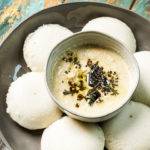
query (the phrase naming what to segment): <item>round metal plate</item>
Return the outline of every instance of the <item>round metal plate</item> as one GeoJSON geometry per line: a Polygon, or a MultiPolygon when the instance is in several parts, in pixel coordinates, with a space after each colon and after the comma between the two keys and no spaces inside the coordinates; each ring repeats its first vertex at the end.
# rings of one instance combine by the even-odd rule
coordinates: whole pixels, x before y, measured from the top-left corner
{"type": "Polygon", "coordinates": [[[101,3],[81,2],[66,4],[46,9],[39,12],[30,17],[20,24],[8,37],[2,44],[0,50],[0,130],[0,134],[4,142],[8,145],[14,150],[40,150],[40,138],[43,130],[35,131],[30,131],[25,129],[21,127],[11,120],[8,114],[6,114],[6,95],[10,84],[15,77],[16,71],[21,64],[21,68],[18,73],[18,76],[28,71],[28,69],[25,64],[22,53],[23,44],[25,39],[28,34],[32,32],[38,27],[44,24],[52,23],[59,24],[68,28],[74,32],[80,31],[85,24],[90,20],[94,18],[104,16],[108,16],[115,17],[123,21],[130,26],[135,35],[137,42],[137,51],[148,50],[150,49],[150,22],[143,17],[132,12],[124,9],[101,3]]]}

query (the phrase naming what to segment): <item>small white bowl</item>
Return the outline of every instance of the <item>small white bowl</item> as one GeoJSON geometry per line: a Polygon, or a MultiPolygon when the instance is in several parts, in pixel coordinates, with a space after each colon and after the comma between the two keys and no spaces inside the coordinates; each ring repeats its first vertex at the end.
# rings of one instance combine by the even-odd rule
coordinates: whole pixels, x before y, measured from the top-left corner
{"type": "Polygon", "coordinates": [[[136,61],[132,53],[123,45],[119,42],[114,39],[113,38],[101,33],[92,31],[88,31],[90,32],[83,32],[75,34],[72,36],[64,40],[57,45],[56,46],[51,52],[47,62],[46,69],[46,82],[48,91],[50,95],[53,100],[58,106],[62,111],[73,118],[83,121],[88,122],[97,122],[106,120],[114,116],[122,110],[124,106],[128,103],[137,86],[139,79],[139,69],[136,61]],[[54,95],[52,89],[53,74],[55,69],[55,65],[57,60],[57,58],[61,57],[65,51],[69,48],[77,46],[84,45],[85,44],[92,44],[97,45],[100,47],[105,48],[118,52],[126,61],[127,62],[131,72],[131,81],[132,83],[130,87],[129,86],[130,89],[127,97],[124,103],[119,107],[115,110],[108,113],[102,116],[95,117],[91,117],[85,116],[75,113],[71,110],[67,109],[54,95]]]}

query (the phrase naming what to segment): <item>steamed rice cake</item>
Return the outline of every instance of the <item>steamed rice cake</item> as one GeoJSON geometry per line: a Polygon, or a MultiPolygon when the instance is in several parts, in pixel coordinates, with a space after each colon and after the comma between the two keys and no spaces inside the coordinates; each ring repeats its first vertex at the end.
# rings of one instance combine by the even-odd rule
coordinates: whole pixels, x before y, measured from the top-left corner
{"type": "Polygon", "coordinates": [[[44,81],[44,73],[35,72],[32,72],[25,74],[17,79],[16,81],[12,82],[9,88],[6,100],[7,106],[7,112],[13,120],[17,122],[17,123],[25,128],[34,130],[36,129],[40,129],[48,127],[51,124],[62,116],[62,113],[56,106],[49,96],[46,89],[44,81]]]}
{"type": "Polygon", "coordinates": [[[70,30],[64,27],[57,24],[48,24],[40,27],[32,33],[29,34],[26,39],[24,44],[23,51],[24,58],[28,67],[33,71],[40,72],[44,71],[44,68],[46,64],[48,57],[51,51],[59,42],[73,34],[70,30]]]}
{"type": "Polygon", "coordinates": [[[51,125],[46,129],[45,130],[42,136],[41,143],[41,150],[103,150],[104,148],[104,135],[102,129],[96,124],[92,124],[80,122],[76,120],[72,119],[68,117],[63,117],[62,119],[58,120],[51,125]]]}
{"type": "Polygon", "coordinates": [[[143,103],[149,106],[150,106],[150,74],[149,76],[150,70],[150,52],[148,51],[140,51],[142,52],[138,52],[134,54],[135,57],[139,66],[140,72],[140,77],[138,85],[133,95],[133,98],[131,98],[135,101],[143,103]]]}
{"type": "Polygon", "coordinates": [[[96,18],[90,21],[83,27],[82,31],[97,31],[105,34],[112,37],[117,40],[121,42],[124,45],[132,52],[134,53],[136,50],[136,41],[133,33],[129,26],[120,20],[112,17],[98,17],[100,18],[96,18]]]}
{"type": "Polygon", "coordinates": [[[108,149],[109,150],[150,150],[150,129],[149,131],[150,125],[150,108],[147,106],[141,103],[131,101],[120,114],[113,118],[103,123],[102,128],[103,129],[106,140],[106,145],[105,145],[108,149]]]}

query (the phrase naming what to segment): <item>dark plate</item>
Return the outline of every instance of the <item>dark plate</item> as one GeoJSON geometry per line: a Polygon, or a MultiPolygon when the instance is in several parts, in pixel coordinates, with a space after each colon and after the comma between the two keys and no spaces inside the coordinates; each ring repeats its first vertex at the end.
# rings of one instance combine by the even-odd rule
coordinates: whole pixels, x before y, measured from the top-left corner
{"type": "Polygon", "coordinates": [[[18,74],[19,75],[28,71],[22,56],[22,49],[25,38],[29,33],[34,31],[38,27],[44,24],[53,23],[60,24],[66,27],[75,32],[80,31],[85,24],[90,20],[97,17],[104,16],[110,16],[115,17],[123,21],[129,25],[134,33],[137,41],[137,51],[146,50],[150,50],[150,22],[142,17],[130,11],[120,8],[109,5],[99,3],[83,2],[74,3],[66,4],[46,9],[30,17],[19,25],[9,36],[2,44],[0,50],[0,129],[3,135],[4,142],[8,144],[9,142],[10,147],[14,150],[40,150],[40,139],[42,131],[30,131],[25,129],[21,127],[11,120],[8,114],[6,114],[6,102],[5,104],[7,90],[10,84],[13,80],[14,75],[16,67],[20,63],[22,67],[18,74]]]}

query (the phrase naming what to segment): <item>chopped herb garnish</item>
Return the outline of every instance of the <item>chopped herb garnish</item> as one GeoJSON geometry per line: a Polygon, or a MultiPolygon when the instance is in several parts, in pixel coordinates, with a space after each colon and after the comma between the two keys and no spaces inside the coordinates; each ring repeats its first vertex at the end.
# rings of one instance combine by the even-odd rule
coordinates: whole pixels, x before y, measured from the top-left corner
{"type": "Polygon", "coordinates": [[[99,91],[95,89],[92,89],[91,91],[90,89],[85,97],[86,101],[91,105],[99,98],[101,97],[101,95],[99,91]]]}
{"type": "Polygon", "coordinates": [[[77,99],[77,100],[81,100],[85,97],[81,94],[78,94],[77,99]]]}
{"type": "Polygon", "coordinates": [[[77,103],[76,102],[75,107],[79,108],[79,104],[77,103]]]}
{"type": "MultiPolygon", "coordinates": [[[[105,69],[101,66],[99,66],[99,62],[93,63],[94,62],[90,59],[88,59],[86,65],[90,70],[87,74],[87,71],[86,74],[80,70],[79,70],[79,74],[75,77],[77,78],[75,79],[68,80],[69,90],[64,90],[63,93],[65,95],[72,95],[72,97],[75,93],[77,96],[77,100],[86,100],[89,105],[93,105],[95,103],[99,103],[103,102],[102,98],[103,96],[107,96],[109,94],[115,96],[119,94],[117,89],[115,88],[118,87],[118,83],[119,77],[116,71],[109,70],[109,71],[103,70],[105,69]],[[87,90],[87,94],[85,94],[84,90],[87,90]],[[89,86],[90,88],[87,87],[89,86]]],[[[73,52],[68,52],[65,57],[64,57],[61,59],[67,63],[71,63],[76,69],[81,69],[81,67],[82,67],[78,58],[73,52]]],[[[65,74],[68,74],[71,70],[71,66],[69,69],[65,71],[65,74]]],[[[78,109],[79,105],[80,104],[76,103],[75,105],[78,109]]],[[[61,82],[64,83],[64,81],[61,82]]]]}
{"type": "Polygon", "coordinates": [[[63,94],[66,95],[70,94],[70,92],[66,90],[65,91],[64,89],[63,94]]]}
{"type": "Polygon", "coordinates": [[[111,96],[112,95],[118,95],[119,94],[118,91],[113,89],[112,92],[111,96]]]}
{"type": "Polygon", "coordinates": [[[128,116],[131,118],[133,118],[133,116],[131,115],[128,116]]]}
{"type": "Polygon", "coordinates": [[[73,61],[72,57],[70,57],[68,58],[69,62],[72,62],[73,61]]]}
{"type": "MultiPolygon", "coordinates": [[[[80,70],[81,66],[81,65],[77,57],[73,55],[75,54],[72,52],[67,52],[67,55],[61,59],[66,62],[73,63],[75,66],[76,64],[75,68],[79,68],[80,70]]],[[[66,74],[67,74],[67,73],[66,72],[66,74]]]]}
{"type": "Polygon", "coordinates": [[[112,72],[112,71],[105,72],[103,71],[103,67],[99,67],[98,62],[89,67],[91,68],[89,69],[91,69],[88,75],[87,81],[88,85],[95,89],[97,89],[101,91],[105,96],[110,93],[112,95],[117,95],[119,94],[117,90],[114,88],[118,86],[117,81],[118,83],[118,79],[114,80],[114,77],[118,76],[116,72],[112,72]]]}
{"type": "Polygon", "coordinates": [[[90,59],[88,59],[86,67],[87,66],[91,66],[92,64],[92,60],[90,59]]]}

